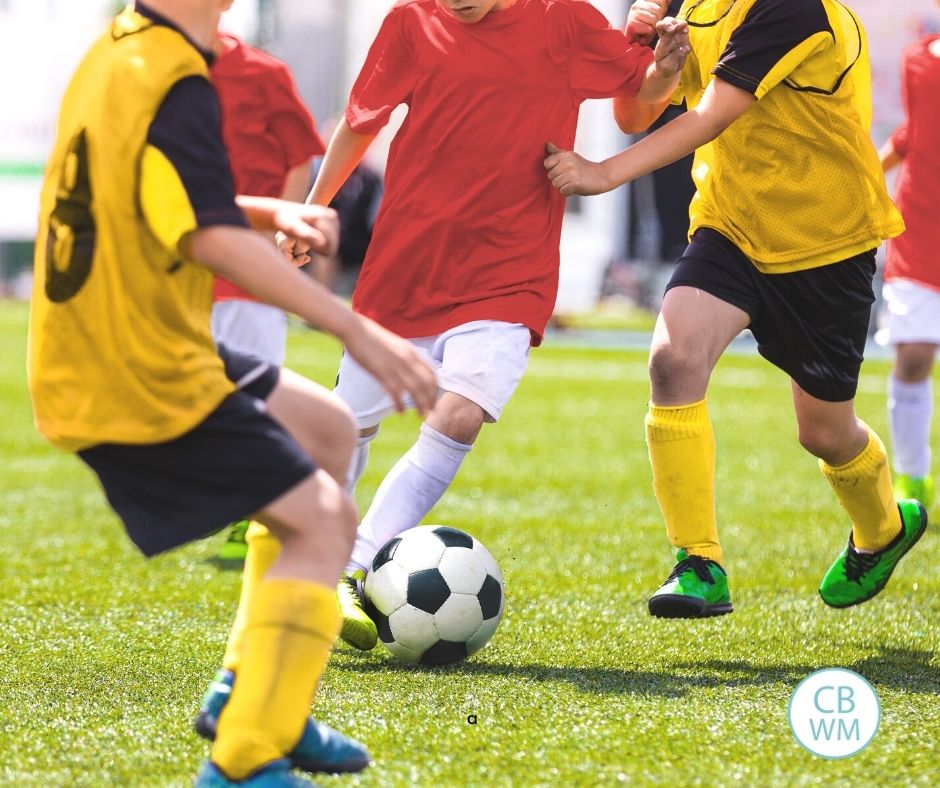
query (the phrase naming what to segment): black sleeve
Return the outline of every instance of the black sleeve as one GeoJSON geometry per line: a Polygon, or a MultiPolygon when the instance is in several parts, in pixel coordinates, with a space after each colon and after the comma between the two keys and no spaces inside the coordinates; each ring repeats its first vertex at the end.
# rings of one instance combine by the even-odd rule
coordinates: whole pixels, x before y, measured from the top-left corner
{"type": "Polygon", "coordinates": [[[147,142],[161,152],[172,164],[185,188],[200,227],[218,225],[248,226],[246,218],[235,202],[235,192],[228,155],[221,138],[221,112],[217,94],[205,78],[193,76],[182,79],[171,88],[161,105],[149,129],[147,142]]]}
{"type": "Polygon", "coordinates": [[[725,81],[756,95],[759,87],[771,71],[795,49],[818,33],[834,36],[821,0],[756,0],[742,23],[733,33],[713,73],[725,81]]]}

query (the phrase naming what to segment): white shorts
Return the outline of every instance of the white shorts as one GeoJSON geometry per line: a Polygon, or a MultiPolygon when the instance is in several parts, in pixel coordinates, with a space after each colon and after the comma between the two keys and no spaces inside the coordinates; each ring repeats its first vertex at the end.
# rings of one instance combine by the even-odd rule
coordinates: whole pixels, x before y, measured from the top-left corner
{"type": "MultiPolygon", "coordinates": [[[[487,421],[497,421],[516,388],[526,368],[531,336],[529,329],[525,325],[485,320],[463,324],[436,336],[416,338],[409,340],[425,357],[436,371],[441,391],[456,393],[477,404],[485,411],[487,421]]],[[[352,409],[360,429],[377,426],[385,417],[395,412],[392,401],[375,379],[345,352],[341,359],[335,393],[352,409]]]]}
{"type": "Polygon", "coordinates": [[[217,343],[223,343],[228,347],[239,352],[252,354],[279,366],[283,366],[285,355],[288,322],[284,311],[270,305],[252,301],[236,299],[216,302],[213,306],[211,325],[212,334],[217,343]]]}
{"type": "Polygon", "coordinates": [[[885,283],[883,288],[884,304],[875,338],[880,345],[894,345],[908,343],[919,343],[940,344],[940,292],[911,280],[895,279],[885,283]]]}

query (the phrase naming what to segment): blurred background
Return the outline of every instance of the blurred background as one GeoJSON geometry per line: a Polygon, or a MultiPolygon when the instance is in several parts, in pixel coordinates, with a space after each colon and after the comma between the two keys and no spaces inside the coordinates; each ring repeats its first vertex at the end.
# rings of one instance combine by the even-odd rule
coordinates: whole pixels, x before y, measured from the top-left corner
{"type": "MultiPolygon", "coordinates": [[[[59,100],[72,71],[84,51],[124,3],[107,0],[0,0],[0,147],[0,295],[29,298],[32,245],[38,208],[38,193],[45,158],[51,146],[59,100]]],[[[636,310],[649,314],[655,308],[670,264],[684,247],[688,204],[692,190],[687,160],[600,197],[570,200],[563,234],[561,281],[556,313],[558,324],[577,323],[578,316],[593,315],[601,326],[606,321],[628,327],[636,310]]],[[[237,0],[224,22],[231,31],[287,62],[324,136],[329,133],[391,0],[237,0]]],[[[902,117],[898,67],[902,48],[923,35],[940,30],[940,20],[934,0],[848,0],[866,25],[872,57],[874,94],[873,140],[880,146],[902,117]]],[[[590,158],[603,158],[630,142],[614,125],[608,101],[585,102],[578,131],[577,150],[590,158]]],[[[381,178],[388,144],[403,115],[402,109],[369,152],[368,164],[381,178]]],[[[622,0],[592,0],[615,26],[624,24],[629,3],[622,0]]]]}

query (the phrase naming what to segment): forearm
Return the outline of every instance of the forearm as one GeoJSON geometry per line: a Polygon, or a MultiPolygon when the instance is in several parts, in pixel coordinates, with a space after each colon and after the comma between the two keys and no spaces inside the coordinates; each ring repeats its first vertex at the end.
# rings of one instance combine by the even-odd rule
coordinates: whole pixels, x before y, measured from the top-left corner
{"type": "Polygon", "coordinates": [[[311,204],[328,205],[361,160],[374,139],[375,135],[360,134],[352,130],[344,117],[339,123],[331,139],[313,187],[306,201],[311,204]]]}
{"type": "Polygon", "coordinates": [[[187,255],[217,274],[245,289],[264,301],[295,315],[344,341],[350,331],[354,317],[348,308],[323,287],[287,264],[272,245],[256,233],[242,228],[219,226],[198,230],[189,237],[187,255]]]}
{"type": "Polygon", "coordinates": [[[681,74],[664,75],[661,69],[657,67],[657,63],[654,59],[649,65],[636,97],[637,102],[648,104],[660,105],[660,113],[673,94],[679,83],[681,74]]]}
{"type": "Polygon", "coordinates": [[[275,217],[280,206],[281,200],[274,198],[243,195],[237,195],[236,201],[248,220],[250,226],[253,230],[263,232],[271,232],[279,230],[275,217]]]}
{"type": "Polygon", "coordinates": [[[692,110],[678,117],[625,150],[605,160],[601,164],[611,189],[680,159],[717,137],[730,122],[725,124],[721,117],[692,110]]]}
{"type": "Polygon", "coordinates": [[[890,138],[879,150],[879,159],[884,172],[887,173],[903,161],[903,156],[897,152],[890,138]]]}
{"type": "Polygon", "coordinates": [[[639,100],[637,96],[619,96],[614,99],[613,110],[615,120],[619,128],[626,134],[635,134],[646,130],[657,120],[665,109],[669,102],[668,98],[661,101],[652,103],[639,100]]]}
{"type": "Polygon", "coordinates": [[[311,159],[308,159],[289,170],[285,178],[284,183],[280,197],[285,200],[296,202],[302,202],[304,201],[310,187],[311,159]]]}

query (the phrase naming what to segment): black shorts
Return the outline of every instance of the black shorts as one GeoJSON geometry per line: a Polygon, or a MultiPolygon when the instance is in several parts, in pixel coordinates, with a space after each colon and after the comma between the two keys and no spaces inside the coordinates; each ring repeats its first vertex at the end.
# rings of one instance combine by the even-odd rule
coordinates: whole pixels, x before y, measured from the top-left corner
{"type": "Polygon", "coordinates": [[[682,285],[697,288],[745,311],[751,319],[750,327],[762,356],[785,372],[808,394],[824,401],[839,402],[854,399],[869,328],[871,308],[875,299],[872,284],[875,268],[875,249],[838,262],[792,273],[768,274],[761,273],[736,245],[714,229],[698,229],[677,264],[666,290],[682,285]]]}
{"type": "Polygon", "coordinates": [[[219,405],[202,423],[178,438],[160,444],[99,444],[79,452],[79,456],[96,472],[109,502],[124,523],[129,537],[145,555],[151,556],[215,532],[236,520],[251,516],[313,473],[317,466],[288,432],[268,414],[264,402],[277,384],[280,368],[255,357],[218,347],[227,375],[239,388],[219,405]]]}

